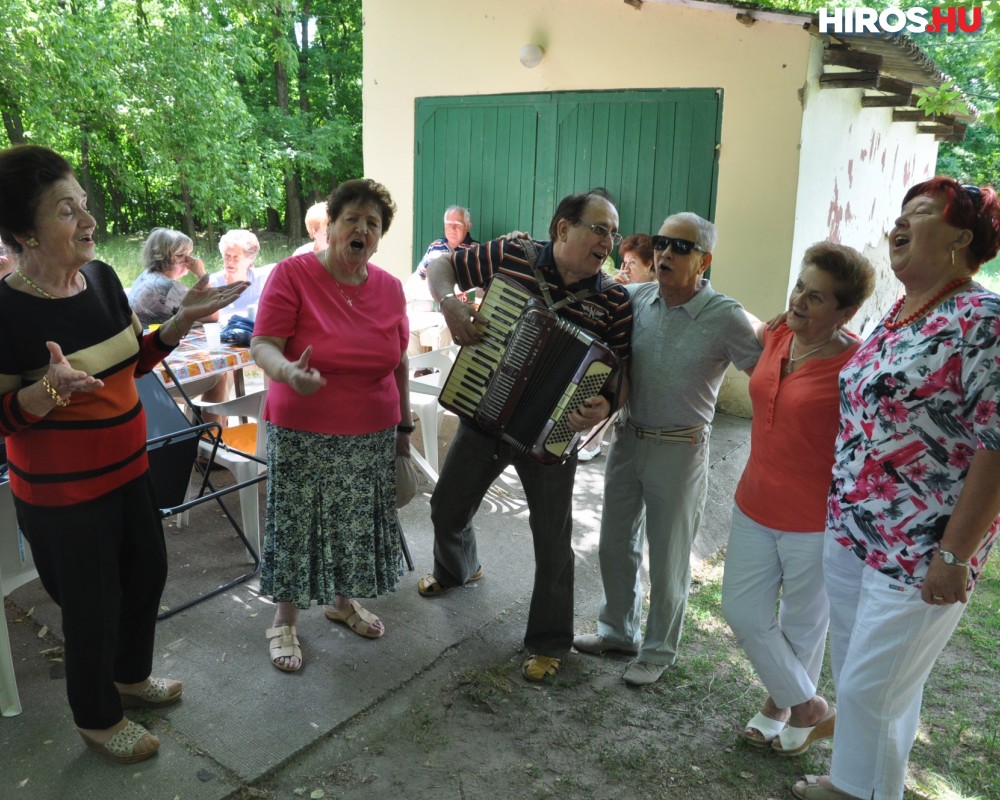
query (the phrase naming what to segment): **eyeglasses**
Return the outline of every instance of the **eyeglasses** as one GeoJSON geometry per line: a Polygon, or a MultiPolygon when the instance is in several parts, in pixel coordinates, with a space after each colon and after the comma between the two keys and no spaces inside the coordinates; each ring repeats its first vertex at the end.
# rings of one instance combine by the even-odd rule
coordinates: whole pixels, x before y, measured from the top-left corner
{"type": "Polygon", "coordinates": [[[573,224],[589,228],[598,238],[603,239],[610,236],[614,245],[619,244],[623,238],[620,233],[610,231],[607,227],[597,224],[591,224],[580,221],[578,221],[573,224]]]}
{"type": "Polygon", "coordinates": [[[666,251],[670,246],[677,255],[687,255],[693,250],[705,251],[693,241],[680,238],[655,235],[651,237],[651,241],[653,249],[659,252],[666,251]]]}

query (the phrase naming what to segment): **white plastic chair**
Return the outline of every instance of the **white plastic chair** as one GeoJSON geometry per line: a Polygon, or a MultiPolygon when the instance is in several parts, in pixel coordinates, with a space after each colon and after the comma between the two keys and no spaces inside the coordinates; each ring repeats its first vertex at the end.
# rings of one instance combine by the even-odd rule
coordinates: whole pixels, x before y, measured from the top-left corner
{"type": "MultiPolygon", "coordinates": [[[[0,486],[0,598],[38,577],[27,541],[23,537],[18,528],[9,482],[4,481],[0,486]]],[[[16,684],[5,614],[0,614],[0,715],[13,716],[20,714],[22,710],[16,684]]]]}
{"type": "MultiPolygon", "coordinates": [[[[233,399],[217,403],[201,403],[196,399],[191,402],[202,415],[206,413],[224,417],[241,417],[252,421],[223,429],[222,442],[216,452],[214,463],[229,469],[234,475],[237,482],[248,480],[266,471],[266,465],[260,462],[242,455],[238,451],[251,454],[261,459],[266,459],[266,438],[263,424],[261,420],[266,393],[266,388],[233,399]]],[[[258,486],[254,484],[240,490],[239,495],[243,529],[259,558],[260,552],[261,536],[259,520],[259,505],[258,486]]],[[[212,442],[203,441],[199,443],[199,452],[206,457],[211,456],[212,442]]],[[[254,560],[248,555],[248,562],[254,560]]]]}
{"type": "Polygon", "coordinates": [[[409,383],[411,411],[420,422],[424,449],[424,455],[413,448],[411,454],[414,461],[428,477],[432,483],[436,483],[438,476],[438,430],[445,411],[438,401],[442,386],[453,364],[459,346],[452,345],[447,347],[409,357],[410,376],[409,383]],[[414,372],[422,372],[426,370],[433,370],[428,374],[414,376],[414,372]]]}

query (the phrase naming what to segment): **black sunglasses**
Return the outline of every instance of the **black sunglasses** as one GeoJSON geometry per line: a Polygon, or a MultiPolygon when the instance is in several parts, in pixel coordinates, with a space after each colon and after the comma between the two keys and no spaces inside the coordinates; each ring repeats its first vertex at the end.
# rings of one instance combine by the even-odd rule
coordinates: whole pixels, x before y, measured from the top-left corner
{"type": "Polygon", "coordinates": [[[690,240],[679,238],[656,235],[651,237],[652,248],[656,251],[666,251],[670,246],[677,255],[687,255],[693,250],[705,251],[694,242],[690,240]]]}
{"type": "Polygon", "coordinates": [[[978,211],[981,201],[981,191],[976,185],[960,185],[960,188],[968,194],[973,201],[975,207],[978,211]]]}

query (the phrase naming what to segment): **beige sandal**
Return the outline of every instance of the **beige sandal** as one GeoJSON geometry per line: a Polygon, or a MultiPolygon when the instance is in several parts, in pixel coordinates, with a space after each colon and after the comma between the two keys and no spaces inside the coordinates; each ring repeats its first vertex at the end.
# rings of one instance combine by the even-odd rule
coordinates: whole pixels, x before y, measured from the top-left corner
{"type": "Polygon", "coordinates": [[[365,638],[376,639],[383,635],[384,629],[376,631],[372,629],[374,624],[380,619],[375,615],[363,608],[357,600],[350,600],[344,609],[338,610],[333,606],[328,605],[324,607],[324,614],[328,620],[345,625],[357,634],[365,638]]]}
{"type": "Polygon", "coordinates": [[[160,740],[143,727],[127,719],[125,726],[104,743],[100,743],[78,728],[78,731],[88,748],[112,760],[122,764],[132,764],[146,759],[156,754],[160,745],[160,740]]]}
{"type": "Polygon", "coordinates": [[[302,667],[302,655],[295,626],[285,625],[267,629],[266,635],[269,639],[269,651],[272,665],[283,672],[296,672],[302,667]],[[298,658],[299,665],[292,667],[278,663],[278,658],[298,658]]]}
{"type": "Polygon", "coordinates": [[[178,681],[170,679],[151,677],[147,685],[141,691],[133,693],[119,692],[123,709],[135,708],[158,709],[172,705],[180,700],[183,690],[183,685],[178,681]]]}

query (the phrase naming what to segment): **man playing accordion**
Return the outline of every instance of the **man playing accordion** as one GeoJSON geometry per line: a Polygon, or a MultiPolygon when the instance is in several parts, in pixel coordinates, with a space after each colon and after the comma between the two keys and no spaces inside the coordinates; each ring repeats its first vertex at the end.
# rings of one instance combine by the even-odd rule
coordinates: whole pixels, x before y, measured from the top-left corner
{"type": "MultiPolygon", "coordinates": [[[[573,605],[572,496],[577,460],[575,454],[558,463],[542,463],[495,435],[489,434],[471,419],[462,418],[430,502],[434,532],[434,571],[419,581],[418,590],[423,597],[435,597],[484,577],[477,550],[473,518],[488,488],[507,466],[513,465],[524,487],[535,554],[534,584],[524,644],[528,655],[522,665],[522,675],[535,682],[555,675],[573,643],[573,605]]],[[[548,243],[507,237],[483,243],[435,260],[428,268],[429,287],[457,344],[469,347],[482,341],[475,312],[453,294],[456,283],[462,291],[485,286],[498,274],[517,283],[562,318],[599,339],[616,354],[624,371],[629,354],[631,331],[631,305],[627,292],[601,271],[602,264],[621,238],[618,232],[619,216],[606,191],[596,189],[564,197],[550,222],[548,243]]],[[[600,393],[586,398],[566,418],[571,431],[583,432],[604,420],[613,412],[614,388],[610,383],[600,393]]]]}

